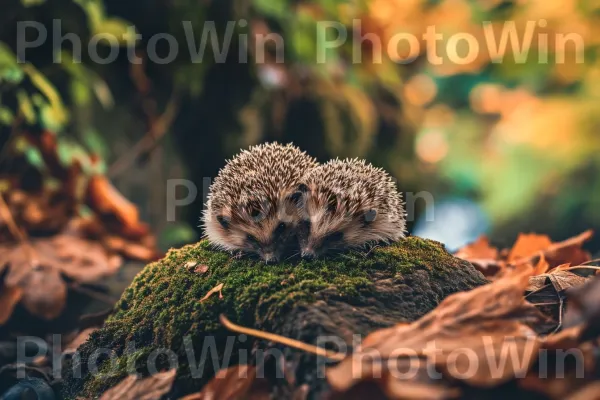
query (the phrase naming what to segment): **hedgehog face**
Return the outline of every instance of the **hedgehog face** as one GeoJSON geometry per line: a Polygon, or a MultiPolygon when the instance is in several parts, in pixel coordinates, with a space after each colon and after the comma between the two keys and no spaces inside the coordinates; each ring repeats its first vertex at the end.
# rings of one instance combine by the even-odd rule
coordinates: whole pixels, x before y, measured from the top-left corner
{"type": "Polygon", "coordinates": [[[355,247],[361,247],[380,242],[389,242],[404,237],[405,222],[401,196],[397,191],[395,185],[386,172],[360,160],[333,160],[312,170],[304,176],[298,190],[303,195],[302,208],[302,219],[298,226],[297,234],[302,256],[308,258],[317,257],[325,253],[355,247]]]}
{"type": "Polygon", "coordinates": [[[356,233],[365,228],[361,218],[362,211],[351,212],[344,204],[344,195],[315,185],[309,185],[303,195],[302,208],[303,213],[297,229],[297,234],[302,256],[306,258],[319,257],[325,253],[338,251],[348,247],[352,247],[358,238],[356,233]]]}
{"type": "Polygon", "coordinates": [[[206,226],[213,242],[228,250],[236,250],[257,255],[267,263],[280,261],[296,242],[295,231],[299,218],[297,212],[286,200],[279,207],[274,200],[264,201],[256,201],[243,201],[234,208],[222,209],[208,222],[206,226]]]}
{"type": "Polygon", "coordinates": [[[206,210],[203,217],[205,235],[213,245],[228,251],[241,251],[257,254],[267,261],[280,260],[290,244],[297,245],[295,238],[295,230],[299,217],[298,209],[294,205],[297,200],[293,194],[303,174],[317,166],[316,160],[291,144],[265,143],[243,151],[229,161],[220,172],[211,186],[206,210]]]}

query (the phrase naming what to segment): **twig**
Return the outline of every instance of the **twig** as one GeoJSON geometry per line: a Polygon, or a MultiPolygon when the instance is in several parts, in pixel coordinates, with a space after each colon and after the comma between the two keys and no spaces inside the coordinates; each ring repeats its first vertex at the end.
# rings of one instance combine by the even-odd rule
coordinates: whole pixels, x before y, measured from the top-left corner
{"type": "Polygon", "coordinates": [[[580,266],[576,266],[567,268],[562,270],[563,271],[570,271],[579,269],[596,270],[600,270],[600,267],[595,266],[591,266],[581,265],[580,266]]]}
{"type": "Polygon", "coordinates": [[[553,330],[552,334],[556,333],[557,332],[562,328],[563,323],[563,319],[564,301],[562,297],[563,296],[559,296],[560,303],[559,304],[559,317],[558,326],[553,330]]]}
{"type": "Polygon", "coordinates": [[[168,103],[164,113],[154,121],[148,132],[135,144],[131,150],[124,154],[110,166],[107,174],[110,178],[114,178],[126,170],[139,158],[143,155],[149,153],[169,130],[177,114],[178,108],[178,103],[175,94],[168,103]]]}
{"type": "MultiPolygon", "coordinates": [[[[144,67],[144,62],[136,64],[131,64],[130,75],[133,83],[142,98],[142,109],[146,117],[147,127],[147,132],[142,139],[135,144],[131,150],[124,154],[115,162],[110,167],[107,174],[111,179],[119,175],[124,171],[143,155],[150,153],[155,147],[161,138],[168,132],[171,125],[176,116],[178,108],[177,96],[174,92],[162,115],[157,116],[157,101],[150,95],[152,90],[152,83],[145,72],[144,67]]],[[[145,62],[145,56],[141,59],[145,62]]],[[[138,58],[141,54],[138,51],[138,58]]]]}
{"type": "Polygon", "coordinates": [[[258,330],[237,325],[233,323],[222,314],[220,316],[220,321],[225,327],[231,331],[271,341],[304,351],[313,354],[327,358],[334,361],[341,361],[345,359],[346,355],[342,353],[336,353],[317,346],[311,345],[303,342],[278,335],[258,330]]]}
{"type": "Polygon", "coordinates": [[[548,284],[536,290],[531,292],[523,297],[526,299],[530,296],[534,294],[538,293],[542,291],[552,285],[548,284]]]}

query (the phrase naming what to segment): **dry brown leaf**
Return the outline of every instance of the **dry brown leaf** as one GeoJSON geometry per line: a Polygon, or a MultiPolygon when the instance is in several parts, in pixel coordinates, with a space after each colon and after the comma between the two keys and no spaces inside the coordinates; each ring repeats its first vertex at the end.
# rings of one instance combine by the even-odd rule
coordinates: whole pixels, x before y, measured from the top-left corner
{"type": "Polygon", "coordinates": [[[542,348],[552,350],[568,350],[576,347],[580,344],[580,340],[579,340],[583,326],[579,325],[561,331],[557,333],[548,336],[543,339],[542,348]]]}
{"type": "MultiPolygon", "coordinates": [[[[119,269],[120,263],[111,258],[100,244],[69,235],[56,235],[52,237],[36,239],[28,242],[0,245],[0,264],[5,266],[7,270],[4,277],[4,285],[6,289],[16,293],[21,293],[20,299],[26,309],[33,315],[47,319],[54,319],[63,311],[66,301],[67,289],[62,274],[80,283],[96,282],[103,277],[112,275],[119,269]]],[[[18,298],[13,294],[12,299],[18,298]]]]}
{"type": "Polygon", "coordinates": [[[245,399],[252,400],[271,399],[269,383],[264,379],[257,378],[257,371],[256,367],[247,365],[236,365],[236,366],[221,370],[214,377],[203,389],[200,393],[192,394],[180,399],[183,400],[240,400],[245,399]]]}
{"type": "Polygon", "coordinates": [[[476,241],[460,249],[455,255],[460,258],[467,260],[474,259],[484,259],[497,260],[499,256],[498,249],[490,245],[489,240],[486,236],[480,236],[476,241]]]}
{"type": "Polygon", "coordinates": [[[531,277],[529,285],[525,291],[531,292],[542,289],[545,285],[551,284],[556,292],[557,293],[561,293],[567,289],[585,284],[589,278],[583,277],[574,273],[569,271],[559,270],[555,269],[549,273],[531,277]]]}
{"type": "MultiPolygon", "coordinates": [[[[519,387],[527,390],[545,394],[547,398],[555,400],[562,400],[568,398],[584,388],[591,383],[590,380],[594,376],[596,369],[596,360],[597,349],[595,344],[587,343],[582,343],[577,346],[566,349],[567,352],[578,354],[577,357],[564,359],[558,355],[562,353],[563,349],[557,349],[555,353],[551,347],[548,351],[550,355],[556,354],[555,357],[550,356],[541,365],[537,365],[531,369],[525,378],[518,381],[519,387]]],[[[597,397],[575,397],[579,399],[593,399],[597,397]]],[[[591,395],[593,392],[585,391],[585,395],[591,395]]]]}
{"type": "Polygon", "coordinates": [[[138,223],[134,229],[113,221],[109,224],[105,223],[101,218],[95,217],[90,217],[86,218],[78,218],[72,221],[69,226],[69,231],[77,235],[91,240],[98,241],[111,253],[117,253],[128,258],[147,262],[159,259],[163,255],[156,249],[156,241],[146,224],[138,223]]]}
{"type": "Polygon", "coordinates": [[[106,177],[101,175],[95,175],[90,179],[87,191],[88,200],[87,202],[90,207],[100,215],[112,215],[118,219],[124,225],[127,230],[137,230],[140,222],[139,215],[137,207],[128,200],[119,192],[118,192],[106,177]]]}
{"type": "MultiPolygon", "coordinates": [[[[376,383],[383,386],[382,391],[392,399],[409,398],[403,388],[414,384],[430,386],[436,393],[440,391],[440,381],[419,381],[396,379],[394,373],[399,371],[390,371],[390,360],[398,360],[404,364],[421,357],[438,366],[445,374],[474,386],[491,387],[507,381],[516,376],[524,376],[535,360],[540,341],[529,325],[545,320],[534,306],[524,301],[522,294],[526,287],[531,271],[506,276],[490,284],[465,293],[454,294],[446,299],[434,310],[416,322],[382,330],[368,336],[356,353],[327,371],[328,380],[334,390],[351,395],[352,388],[359,383],[376,379],[376,383]],[[469,376],[456,376],[458,371],[465,371],[465,357],[457,357],[456,349],[461,349],[475,357],[479,367],[469,376]],[[522,356],[521,363],[505,363],[503,367],[499,360],[514,349],[522,356]],[[435,356],[432,355],[432,344],[435,344],[435,356]]],[[[418,369],[423,363],[414,366],[418,369]]]]}
{"type": "Polygon", "coordinates": [[[201,302],[203,302],[210,298],[213,294],[218,293],[219,293],[219,299],[221,299],[223,298],[222,291],[224,285],[225,284],[221,283],[210,290],[200,301],[201,302]]]}
{"type": "Polygon", "coordinates": [[[503,263],[499,258],[499,252],[497,248],[491,246],[487,237],[485,236],[480,236],[476,241],[460,249],[455,255],[455,256],[470,262],[474,267],[487,277],[492,277],[498,274],[503,268],[503,263]]]}
{"type": "Polygon", "coordinates": [[[550,267],[544,256],[543,252],[540,253],[540,258],[538,262],[538,263],[534,269],[533,274],[534,276],[544,274],[548,271],[550,267]]]}
{"type": "Polygon", "coordinates": [[[572,265],[571,263],[564,263],[566,264],[562,264],[553,269],[552,271],[561,271],[569,269],[572,265]]]}
{"type": "Polygon", "coordinates": [[[200,266],[196,266],[196,268],[194,270],[195,273],[203,274],[207,272],[209,268],[207,265],[198,265],[200,266]]]}
{"type": "Polygon", "coordinates": [[[566,398],[566,400],[596,400],[600,399],[600,382],[593,382],[582,389],[571,395],[566,398]]]}
{"type": "Polygon", "coordinates": [[[600,277],[597,276],[589,280],[591,281],[582,286],[572,289],[567,292],[567,310],[565,314],[565,325],[568,327],[583,325],[583,327],[580,340],[589,340],[600,336],[600,277]]]}
{"type": "Polygon", "coordinates": [[[174,369],[169,371],[157,374],[144,379],[139,379],[135,376],[129,376],[122,381],[116,386],[106,391],[99,400],[158,400],[170,391],[176,375],[176,370],[174,369]]]}
{"type": "Polygon", "coordinates": [[[573,265],[580,265],[591,260],[590,254],[582,249],[583,243],[588,240],[593,236],[593,231],[589,230],[579,235],[561,242],[556,243],[552,243],[544,248],[538,248],[548,241],[540,238],[546,238],[548,237],[537,235],[522,235],[525,237],[517,249],[517,243],[511,252],[508,261],[516,265],[533,263],[538,256],[540,251],[544,254],[546,260],[549,264],[551,269],[566,263],[570,263],[573,265]],[[536,248],[539,250],[525,254],[527,248],[533,249],[536,248]],[[538,237],[534,239],[528,239],[529,236],[538,237]]]}
{"type": "Polygon", "coordinates": [[[520,234],[516,242],[510,252],[508,258],[508,262],[514,262],[520,259],[534,255],[549,248],[552,244],[552,242],[548,236],[535,234],[520,234]]]}

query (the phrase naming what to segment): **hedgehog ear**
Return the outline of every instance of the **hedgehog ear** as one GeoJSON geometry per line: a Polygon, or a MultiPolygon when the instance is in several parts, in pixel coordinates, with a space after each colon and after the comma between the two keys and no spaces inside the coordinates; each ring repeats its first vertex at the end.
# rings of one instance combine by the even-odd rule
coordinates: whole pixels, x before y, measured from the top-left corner
{"type": "Polygon", "coordinates": [[[376,219],[377,215],[377,210],[373,209],[368,209],[363,215],[363,220],[365,225],[372,223],[376,219]]]}
{"type": "Polygon", "coordinates": [[[229,229],[230,223],[230,218],[226,216],[222,215],[219,215],[215,218],[217,218],[217,220],[224,229],[229,229]]]}

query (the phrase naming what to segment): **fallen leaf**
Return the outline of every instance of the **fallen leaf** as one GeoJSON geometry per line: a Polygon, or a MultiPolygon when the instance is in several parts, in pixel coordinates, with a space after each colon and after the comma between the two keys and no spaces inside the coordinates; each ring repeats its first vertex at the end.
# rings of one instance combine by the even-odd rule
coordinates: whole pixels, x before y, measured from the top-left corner
{"type": "Polygon", "coordinates": [[[351,396],[353,387],[365,381],[375,381],[388,397],[393,399],[410,398],[411,390],[430,389],[435,393],[445,393],[452,388],[440,387],[440,381],[422,377],[418,380],[397,378],[399,371],[405,371],[412,366],[419,372],[425,360],[439,367],[443,374],[451,380],[459,380],[476,387],[491,387],[507,381],[517,376],[524,376],[535,360],[541,342],[530,326],[546,320],[534,306],[524,301],[522,294],[527,285],[531,270],[503,277],[492,283],[468,292],[455,294],[447,298],[434,310],[416,322],[378,331],[366,337],[359,349],[336,366],[327,370],[327,378],[334,391],[351,396]],[[515,351],[522,356],[520,363],[500,363],[503,355],[515,351]],[[478,366],[472,374],[462,375],[457,371],[465,371],[464,358],[478,366]],[[399,362],[406,367],[398,371],[389,367],[397,365],[390,361],[399,362]],[[457,357],[457,353],[468,353],[469,357],[457,357]]]}
{"type": "Polygon", "coordinates": [[[552,242],[548,236],[535,234],[520,234],[516,242],[510,252],[508,258],[508,262],[514,262],[520,259],[536,254],[549,248],[552,244],[552,242]]]}
{"type": "Polygon", "coordinates": [[[203,274],[207,272],[209,268],[207,265],[198,265],[194,270],[195,273],[203,274]]]}
{"type": "Polygon", "coordinates": [[[530,280],[529,285],[526,290],[528,292],[534,292],[549,284],[553,287],[556,293],[561,293],[567,289],[585,284],[589,278],[583,277],[574,273],[569,271],[559,270],[555,269],[549,273],[531,277],[530,280]]]}
{"type": "Polygon", "coordinates": [[[157,374],[144,379],[139,379],[135,376],[129,376],[122,381],[116,386],[106,391],[100,398],[100,400],[158,400],[170,391],[176,375],[176,370],[174,369],[169,371],[157,374]]]}
{"type": "MultiPolygon", "coordinates": [[[[67,293],[67,288],[62,275],[81,283],[95,282],[104,277],[114,274],[120,268],[120,262],[116,264],[100,244],[69,235],[64,234],[45,238],[34,239],[30,242],[14,243],[7,243],[0,245],[0,263],[6,269],[3,285],[13,295],[4,300],[10,305],[9,299],[19,299],[27,310],[34,315],[48,320],[53,319],[60,315],[65,305],[67,293]]],[[[12,309],[8,306],[5,312],[12,309]]]]}
{"type": "Polygon", "coordinates": [[[223,298],[222,291],[224,284],[221,283],[210,290],[200,301],[201,302],[203,302],[210,298],[212,295],[218,292],[219,294],[219,299],[221,299],[223,298]]]}
{"type": "Polygon", "coordinates": [[[511,252],[508,261],[515,265],[528,264],[534,263],[536,258],[539,258],[540,250],[549,264],[551,269],[566,263],[570,263],[573,265],[580,265],[588,262],[591,258],[590,254],[582,249],[583,243],[588,240],[593,236],[593,231],[589,230],[577,236],[558,243],[551,243],[545,247],[542,246],[548,243],[549,239],[545,236],[535,235],[522,235],[525,239],[520,239],[522,243],[517,243],[511,252]],[[526,255],[528,247],[530,250],[537,249],[526,255]],[[538,237],[533,239],[529,237],[538,237]]]}
{"type": "Polygon", "coordinates": [[[266,400],[271,398],[271,393],[270,386],[264,378],[257,378],[257,367],[248,365],[237,365],[219,371],[215,376],[203,389],[200,393],[192,394],[184,397],[179,400],[235,400],[239,399],[266,400]]]}
{"type": "Polygon", "coordinates": [[[566,400],[595,400],[600,399],[600,382],[591,383],[575,393],[567,397],[566,400]]]}
{"type": "Polygon", "coordinates": [[[539,259],[538,263],[534,269],[533,274],[534,276],[544,274],[548,271],[550,267],[544,256],[543,251],[540,255],[540,259],[539,259]]]}
{"type": "Polygon", "coordinates": [[[553,271],[560,271],[565,270],[570,268],[572,264],[570,263],[564,263],[566,264],[562,264],[553,269],[553,271]]]}
{"type": "Polygon", "coordinates": [[[564,325],[568,327],[578,326],[583,324],[584,328],[581,334],[581,340],[588,340],[600,336],[600,277],[593,277],[589,282],[582,286],[571,289],[567,291],[567,299],[568,299],[564,325]]]}
{"type": "Polygon", "coordinates": [[[123,224],[126,230],[136,231],[140,222],[139,215],[137,207],[128,200],[119,192],[118,192],[106,177],[101,175],[94,175],[89,181],[87,192],[87,204],[101,216],[108,215],[113,216],[123,224]]]}
{"type": "Polygon", "coordinates": [[[476,241],[462,248],[454,255],[469,262],[486,277],[492,277],[497,275],[503,268],[503,263],[499,258],[499,252],[497,248],[491,246],[487,237],[485,236],[480,236],[476,241]]]}
{"type": "Polygon", "coordinates": [[[482,259],[497,260],[499,255],[498,249],[490,245],[489,240],[486,236],[480,236],[476,241],[463,247],[457,252],[456,252],[455,256],[466,260],[475,259],[482,259]]]}
{"type": "Polygon", "coordinates": [[[582,324],[561,331],[557,333],[548,336],[543,339],[542,348],[552,350],[568,350],[576,347],[581,343],[580,339],[581,332],[583,328],[582,324]]]}

